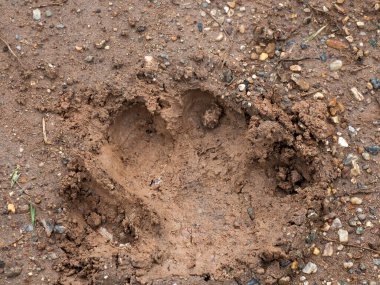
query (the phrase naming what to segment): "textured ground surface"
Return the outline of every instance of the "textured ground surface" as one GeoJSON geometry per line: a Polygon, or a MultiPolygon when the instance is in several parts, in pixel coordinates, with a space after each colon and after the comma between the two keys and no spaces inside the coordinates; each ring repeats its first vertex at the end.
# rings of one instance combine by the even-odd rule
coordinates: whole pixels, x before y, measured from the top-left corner
{"type": "Polygon", "coordinates": [[[380,3],[375,1],[230,1],[194,1],[190,0],[154,1],[13,1],[1,1],[0,34],[0,186],[0,284],[7,284],[292,284],[379,284],[380,253],[378,207],[380,141],[379,80],[380,3]],[[32,228],[31,208],[35,209],[35,224],[32,228]],[[346,230],[348,242],[340,237],[346,230]]]}

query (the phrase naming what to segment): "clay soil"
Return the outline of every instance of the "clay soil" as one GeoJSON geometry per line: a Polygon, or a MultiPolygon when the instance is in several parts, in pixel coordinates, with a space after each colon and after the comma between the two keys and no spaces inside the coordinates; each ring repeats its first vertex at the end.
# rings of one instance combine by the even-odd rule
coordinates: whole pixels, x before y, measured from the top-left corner
{"type": "Polygon", "coordinates": [[[378,207],[379,156],[361,157],[367,146],[379,145],[379,92],[371,78],[379,78],[379,10],[376,1],[290,1],[195,1],[191,0],[119,1],[81,0],[35,1],[1,0],[0,5],[0,135],[0,284],[283,284],[370,284],[359,282],[378,280],[378,268],[371,263],[379,254],[379,224],[374,212],[371,226],[360,236],[349,230],[350,240],[340,255],[335,249],[339,244],[337,229],[326,229],[337,216],[348,229],[347,221],[358,211],[349,198],[356,196],[363,200],[362,211],[378,207]],[[334,245],[334,256],[322,256],[323,249],[329,241],[334,245]],[[318,270],[309,274],[302,271],[307,262],[318,264],[318,270]],[[344,67],[337,71],[330,70],[329,63],[341,59],[344,67]],[[352,87],[358,88],[365,98],[358,102],[350,91],[352,87]],[[339,40],[342,46],[325,45],[328,38],[339,40]],[[349,260],[356,261],[352,271],[342,265],[349,260]],[[352,165],[345,160],[349,152],[357,157],[352,165]],[[337,140],[343,136],[350,146],[344,147],[337,140]],[[16,168],[21,175],[14,180],[10,177],[16,168]],[[34,19],[34,9],[41,11],[41,19],[34,19]],[[359,261],[367,266],[365,271],[358,268],[359,261]],[[34,227],[31,215],[31,209],[35,209],[34,227]],[[353,170],[357,161],[361,171],[353,170]]]}

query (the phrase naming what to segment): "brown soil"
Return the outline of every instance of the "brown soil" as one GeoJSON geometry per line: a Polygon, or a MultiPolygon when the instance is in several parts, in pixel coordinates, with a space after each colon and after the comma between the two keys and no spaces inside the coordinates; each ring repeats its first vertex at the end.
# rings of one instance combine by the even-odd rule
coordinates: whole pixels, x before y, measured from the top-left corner
{"type": "MultiPolygon", "coordinates": [[[[359,111],[352,96],[346,95],[354,80],[363,80],[364,89],[369,78],[375,77],[380,51],[373,47],[363,61],[358,59],[353,46],[346,50],[326,49],[318,38],[334,33],[341,37],[341,18],[348,13],[361,18],[365,15],[376,24],[375,1],[344,3],[344,13],[327,1],[288,1],[280,5],[275,1],[237,1],[232,23],[216,24],[211,8],[223,12],[224,1],[213,1],[206,7],[196,1],[67,1],[62,2],[14,1],[0,4],[4,16],[0,20],[3,51],[0,55],[1,119],[0,163],[3,218],[0,224],[0,284],[259,284],[297,284],[305,264],[315,258],[311,253],[326,244],[321,228],[337,216],[349,218],[345,197],[356,190],[358,183],[377,186],[378,161],[371,161],[372,171],[362,178],[353,178],[348,167],[341,162],[348,154],[337,143],[337,131],[342,132],[346,138],[348,124],[363,129],[361,140],[350,137],[351,152],[363,153],[363,146],[378,143],[378,131],[373,126],[379,115],[378,93],[368,90],[359,111]],[[325,24],[329,26],[306,50],[300,47],[301,41],[325,24]],[[345,67],[340,75],[329,72],[328,65],[335,58],[344,58],[345,67]],[[303,81],[293,78],[289,69],[294,63],[302,66],[303,81]],[[10,176],[16,165],[20,166],[21,175],[17,184],[10,188],[10,176]],[[30,205],[36,208],[36,227],[31,231],[25,230],[30,221],[30,205]],[[267,61],[253,60],[252,51],[269,53],[267,61]],[[65,228],[64,233],[46,231],[46,222],[65,228]],[[41,21],[33,21],[32,10],[38,7],[43,12],[41,21]],[[328,53],[328,64],[318,59],[322,52],[328,53]],[[274,50],[288,52],[289,59],[276,55],[274,50]],[[323,89],[324,98],[317,99],[312,95],[323,89]],[[46,123],[46,141],[42,133],[42,118],[46,123]],[[333,124],[335,115],[341,116],[339,124],[333,124]],[[247,88],[240,93],[238,84],[245,84],[247,88]],[[222,41],[214,41],[220,32],[224,36],[222,41]],[[54,12],[50,18],[44,14],[47,10],[54,12]],[[322,5],[327,5],[329,12],[323,12],[322,5]],[[242,24],[247,31],[237,31],[242,24]],[[286,21],[293,13],[299,16],[286,21]],[[18,266],[22,271],[12,275],[18,266]],[[8,208],[15,204],[15,213],[8,208]]],[[[376,271],[369,270],[356,279],[334,259],[319,262],[319,270],[309,281],[321,282],[329,278],[359,280],[375,278],[376,271]]],[[[376,243],[378,224],[364,236],[368,243],[376,243]]],[[[366,36],[377,33],[368,26],[366,36]]],[[[352,248],[352,255],[363,251],[352,248]]],[[[376,206],[376,197],[368,200],[376,206]]]]}

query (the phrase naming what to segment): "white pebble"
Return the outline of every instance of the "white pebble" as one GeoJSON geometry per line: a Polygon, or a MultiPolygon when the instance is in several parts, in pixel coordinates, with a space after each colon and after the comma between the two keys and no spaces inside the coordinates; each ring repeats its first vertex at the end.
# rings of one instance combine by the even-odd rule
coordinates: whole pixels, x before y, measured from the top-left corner
{"type": "Polygon", "coordinates": [[[246,85],[244,84],[239,84],[238,87],[239,91],[242,92],[246,89],[246,85]]]}
{"type": "Polygon", "coordinates": [[[350,202],[352,203],[350,204],[357,205],[361,205],[363,201],[361,198],[357,197],[351,197],[350,202]]]}
{"type": "Polygon", "coordinates": [[[308,262],[305,267],[304,267],[302,271],[303,273],[308,274],[316,273],[318,269],[316,264],[312,263],[313,262],[308,262]]]}
{"type": "Polygon", "coordinates": [[[34,9],[33,12],[33,19],[37,21],[39,21],[41,18],[41,13],[40,9],[34,9]]]}
{"type": "Polygon", "coordinates": [[[346,242],[348,242],[348,231],[343,229],[339,229],[338,231],[339,241],[343,243],[346,242]]]}
{"type": "Polygon", "coordinates": [[[338,144],[343,147],[348,147],[349,146],[347,142],[343,137],[339,137],[338,140],[338,144]]]}
{"type": "Polygon", "coordinates": [[[332,62],[331,62],[329,66],[330,70],[332,71],[336,71],[342,68],[343,64],[344,63],[340,60],[336,60],[332,62]]]}
{"type": "Polygon", "coordinates": [[[353,95],[357,101],[361,101],[364,100],[364,96],[360,93],[356,87],[352,87],[350,90],[353,95]]]}

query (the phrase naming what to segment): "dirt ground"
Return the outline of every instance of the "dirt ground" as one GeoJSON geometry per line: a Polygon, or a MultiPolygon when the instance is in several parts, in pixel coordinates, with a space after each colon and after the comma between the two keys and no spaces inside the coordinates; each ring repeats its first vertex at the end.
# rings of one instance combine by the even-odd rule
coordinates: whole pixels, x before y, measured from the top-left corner
{"type": "Polygon", "coordinates": [[[230,1],[208,0],[91,1],[79,0],[2,0],[0,4],[0,135],[0,284],[156,284],[313,285],[380,284],[379,164],[380,160],[380,2],[373,0],[284,0],[230,1]]]}

